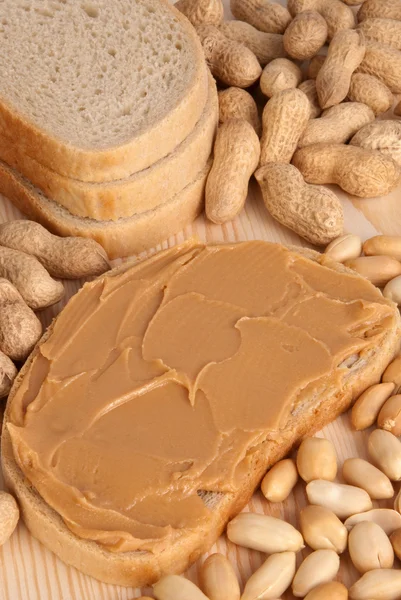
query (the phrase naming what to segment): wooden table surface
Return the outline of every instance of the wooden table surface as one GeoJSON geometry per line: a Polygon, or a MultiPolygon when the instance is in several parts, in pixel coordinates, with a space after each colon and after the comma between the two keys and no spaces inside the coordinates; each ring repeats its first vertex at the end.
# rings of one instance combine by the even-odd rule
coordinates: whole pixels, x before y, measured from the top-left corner
{"type": "MultiPolygon", "coordinates": [[[[0,548],[0,600],[129,600],[141,595],[139,590],[103,584],[64,564],[30,535],[21,522],[9,542],[0,548]]],[[[211,224],[202,216],[192,225],[156,248],[152,252],[174,245],[193,235],[204,241],[238,241],[259,239],[303,246],[308,245],[296,235],[273,220],[265,209],[256,184],[252,182],[247,203],[242,213],[231,223],[221,226],[211,224]]],[[[345,231],[357,234],[364,239],[379,233],[401,235],[401,187],[385,198],[362,200],[349,197],[338,189],[333,187],[343,202],[345,217],[345,231]]],[[[333,441],[337,450],[339,467],[348,456],[366,457],[366,444],[369,432],[351,432],[348,414],[344,414],[322,431],[321,435],[333,441]]],[[[299,483],[287,501],[282,504],[269,504],[258,491],[246,510],[273,515],[285,519],[298,527],[298,512],[306,503],[304,484],[299,483]]],[[[242,585],[266,557],[261,553],[240,548],[228,543],[225,537],[221,537],[210,552],[225,552],[236,569],[242,585]]],[[[67,301],[79,288],[82,282],[65,282],[66,297],[63,301],[41,313],[40,318],[46,327],[67,301]]],[[[21,213],[6,199],[0,196],[0,223],[22,217],[21,213]]],[[[348,586],[358,577],[346,554],[341,559],[341,568],[338,578],[348,586]]],[[[200,560],[188,571],[187,576],[197,582],[200,560]]],[[[392,501],[374,502],[375,506],[392,507],[392,501]]],[[[298,554],[299,561],[309,552],[305,550],[298,554]]],[[[282,596],[287,600],[294,598],[290,592],[282,596]]],[[[141,592],[151,594],[151,588],[141,592]]]]}

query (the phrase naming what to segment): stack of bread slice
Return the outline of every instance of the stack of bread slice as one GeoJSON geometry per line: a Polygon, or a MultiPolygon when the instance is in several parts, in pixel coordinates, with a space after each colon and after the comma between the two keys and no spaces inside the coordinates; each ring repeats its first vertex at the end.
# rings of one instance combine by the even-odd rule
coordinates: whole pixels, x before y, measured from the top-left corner
{"type": "Polygon", "coordinates": [[[101,243],[112,258],[141,252],[180,230],[194,219],[202,208],[204,190],[218,117],[217,91],[204,61],[202,49],[194,30],[185,17],[163,0],[4,0],[0,5],[1,76],[0,81],[0,191],[25,213],[58,234],[88,236],[101,243]]]}

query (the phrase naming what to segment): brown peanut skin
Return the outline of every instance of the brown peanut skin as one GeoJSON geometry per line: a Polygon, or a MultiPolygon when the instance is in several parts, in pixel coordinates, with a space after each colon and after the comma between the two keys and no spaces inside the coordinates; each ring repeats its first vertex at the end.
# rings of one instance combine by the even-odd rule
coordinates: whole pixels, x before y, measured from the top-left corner
{"type": "Polygon", "coordinates": [[[401,20],[401,5],[399,0],[365,0],[358,12],[357,16],[358,22],[360,22],[368,18],[385,18],[401,20]]]}
{"type": "Polygon", "coordinates": [[[27,306],[22,297],[15,287],[6,279],[0,278],[0,351],[13,360],[20,361],[24,360],[29,354],[42,334],[42,326],[39,320],[31,309],[27,306]]]}
{"type": "Polygon", "coordinates": [[[257,170],[255,176],[260,185],[265,206],[273,217],[282,224],[294,231],[303,238],[315,245],[325,245],[343,233],[344,222],[342,204],[332,191],[324,187],[309,185],[305,183],[300,172],[293,165],[274,163],[269,163],[257,170]]]}
{"type": "Polygon", "coordinates": [[[395,49],[377,42],[366,42],[366,52],[364,58],[358,68],[357,72],[373,75],[386,85],[393,93],[401,93],[401,51],[395,49]]]}
{"type": "Polygon", "coordinates": [[[260,153],[260,143],[258,137],[253,128],[247,121],[238,119],[231,119],[222,124],[218,130],[214,147],[214,161],[206,183],[205,200],[205,207],[206,215],[212,222],[221,224],[234,219],[244,206],[248,191],[249,180],[258,165],[260,153]]]}
{"type": "Polygon", "coordinates": [[[255,101],[249,92],[240,88],[230,87],[218,92],[219,110],[219,123],[221,124],[230,119],[234,118],[239,119],[243,119],[249,122],[255,130],[258,136],[260,136],[262,129],[257,106],[255,101]]]}
{"type": "Polygon", "coordinates": [[[260,89],[264,95],[270,98],[274,95],[284,90],[297,87],[302,82],[302,73],[300,68],[290,60],[286,58],[278,58],[270,62],[263,70],[260,80],[260,89]]]}
{"type": "Polygon", "coordinates": [[[223,19],[224,13],[224,8],[222,0],[178,0],[174,6],[187,17],[193,26],[204,24],[219,26],[223,19]]]}
{"type": "Polygon", "coordinates": [[[0,398],[6,397],[10,390],[13,382],[17,374],[17,370],[14,364],[9,357],[0,351],[0,398]]]}
{"type": "Polygon", "coordinates": [[[401,122],[394,120],[378,120],[361,128],[353,137],[350,144],[368,149],[377,150],[384,154],[391,156],[401,168],[401,122]]]}
{"type": "Polygon", "coordinates": [[[288,26],[283,37],[284,47],[289,56],[295,59],[302,60],[306,60],[315,56],[325,43],[327,38],[328,32],[327,24],[324,18],[317,11],[306,11],[298,14],[288,26]]]}
{"type": "Polygon", "coordinates": [[[326,22],[328,29],[328,39],[332,39],[336,33],[342,30],[351,29],[355,27],[355,18],[353,12],[350,7],[346,6],[341,0],[288,0],[287,5],[289,11],[293,17],[302,12],[311,10],[319,12],[326,22]]]}
{"type": "Polygon", "coordinates": [[[35,257],[20,251],[0,246],[0,277],[7,279],[15,286],[28,306],[34,310],[40,310],[58,302],[63,296],[65,292],[63,284],[52,279],[47,271],[35,257]]]}
{"type": "Polygon", "coordinates": [[[307,97],[309,101],[310,105],[310,119],[314,119],[320,116],[322,112],[322,110],[319,104],[316,88],[316,83],[314,79],[308,79],[301,83],[297,88],[302,91],[307,97]]]}
{"type": "Polygon", "coordinates": [[[350,102],[346,102],[332,107],[324,111],[321,117],[310,120],[298,143],[299,148],[318,143],[344,143],[348,140],[365,125],[375,120],[374,112],[365,104],[350,102]]]}
{"type": "Polygon", "coordinates": [[[264,109],[262,117],[262,129],[260,165],[263,165],[269,162],[274,162],[289,163],[296,149],[300,137],[305,129],[309,119],[310,113],[310,104],[306,95],[299,89],[294,88],[286,90],[275,95],[268,101],[264,109]]]}
{"type": "Polygon", "coordinates": [[[350,146],[339,144],[326,144],[322,143],[305,147],[296,151],[293,158],[293,163],[301,172],[307,182],[317,184],[336,184],[349,194],[364,198],[384,196],[390,193],[399,183],[401,172],[396,162],[390,157],[373,150],[368,150],[354,146],[350,146]]]}
{"type": "Polygon", "coordinates": [[[26,253],[36,257],[52,277],[71,279],[100,275],[110,269],[110,264],[106,253],[102,247],[94,240],[78,237],[69,237],[63,238],[52,234],[41,225],[35,222],[26,220],[15,220],[0,225],[0,245],[26,253]]]}
{"type": "Polygon", "coordinates": [[[365,53],[365,45],[363,35],[359,32],[351,30],[346,30],[336,34],[330,44],[328,51],[327,57],[318,74],[316,80],[316,87],[320,105],[323,109],[328,108],[343,101],[347,96],[350,86],[352,73],[356,70],[363,60],[365,53]]]}
{"type": "Polygon", "coordinates": [[[230,0],[230,8],[233,15],[236,19],[249,23],[261,31],[269,33],[283,33],[291,20],[291,16],[288,10],[283,6],[269,0],[230,0]]]}
{"type": "Polygon", "coordinates": [[[357,30],[362,31],[366,40],[378,42],[387,45],[396,49],[401,50],[401,22],[394,19],[382,18],[368,18],[360,23],[357,27],[357,30]]]}
{"type": "Polygon", "coordinates": [[[242,88],[250,87],[260,76],[262,70],[256,56],[247,48],[243,45],[229,39],[217,28],[211,25],[201,25],[195,28],[202,44],[206,61],[214,77],[229,86],[234,86],[242,88]]]}
{"type": "Polygon", "coordinates": [[[232,20],[223,22],[220,26],[220,31],[228,38],[239,43],[243,44],[253,52],[257,58],[261,66],[264,66],[272,60],[276,58],[285,57],[286,53],[284,49],[283,38],[282,34],[272,33],[268,33],[260,31],[248,23],[241,21],[232,20]]]}
{"type": "Polygon", "coordinates": [[[360,102],[366,104],[372,109],[376,116],[385,112],[390,109],[393,103],[393,95],[390,89],[381,81],[372,75],[361,73],[354,73],[351,78],[351,82],[348,94],[348,99],[354,102],[360,102]]]}

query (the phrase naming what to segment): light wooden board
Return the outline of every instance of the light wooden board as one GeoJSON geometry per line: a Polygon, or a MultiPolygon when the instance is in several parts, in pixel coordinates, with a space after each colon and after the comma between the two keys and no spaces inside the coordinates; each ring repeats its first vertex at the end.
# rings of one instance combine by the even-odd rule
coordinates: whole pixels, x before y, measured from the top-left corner
{"type": "MultiPolygon", "coordinates": [[[[0,550],[0,600],[130,600],[141,595],[140,590],[136,590],[103,584],[65,565],[31,536],[21,522],[12,538],[0,550]]],[[[202,215],[192,226],[155,248],[152,252],[169,247],[194,235],[204,241],[240,241],[258,239],[305,246],[305,242],[292,232],[281,226],[268,215],[255,183],[252,183],[246,208],[234,222],[221,226],[210,224],[202,215]]],[[[401,235],[401,186],[387,198],[363,200],[349,198],[337,188],[334,188],[343,202],[345,217],[345,231],[355,233],[365,239],[378,233],[401,235]]],[[[339,467],[348,456],[366,457],[366,444],[369,432],[352,432],[349,423],[349,414],[344,414],[319,434],[332,440],[337,448],[339,467]]],[[[299,483],[287,501],[278,505],[268,503],[258,491],[245,510],[273,515],[284,519],[297,526],[299,511],[306,503],[304,485],[299,483]]],[[[225,553],[234,565],[242,586],[253,571],[258,568],[266,557],[260,553],[236,547],[222,536],[211,550],[225,553]]],[[[43,312],[40,317],[46,327],[83,282],[73,282],[65,282],[66,296],[61,302],[43,312]]],[[[357,574],[346,555],[341,558],[341,568],[338,578],[349,587],[357,578],[357,574]]],[[[0,196],[0,223],[22,217],[21,213],[6,199],[0,196]]],[[[185,574],[193,581],[198,582],[200,560],[185,574]]],[[[375,506],[392,506],[390,502],[374,502],[375,506]]],[[[298,554],[299,563],[309,551],[305,550],[298,554]]],[[[294,599],[289,592],[282,597],[287,600],[294,599]]],[[[151,589],[143,589],[142,593],[152,595],[151,589]]]]}

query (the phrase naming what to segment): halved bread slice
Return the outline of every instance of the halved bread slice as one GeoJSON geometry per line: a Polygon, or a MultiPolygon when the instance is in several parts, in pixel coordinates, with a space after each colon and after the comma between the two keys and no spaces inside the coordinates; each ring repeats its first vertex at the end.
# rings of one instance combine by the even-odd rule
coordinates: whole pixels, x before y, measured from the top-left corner
{"type": "Polygon", "coordinates": [[[54,233],[63,236],[78,236],[92,238],[102,245],[111,259],[139,253],[152,247],[179,231],[194,220],[203,209],[205,184],[211,165],[210,160],[198,173],[195,179],[173,197],[165,199],[161,198],[159,206],[153,209],[134,216],[113,221],[102,221],[74,216],[66,209],[48,198],[17,172],[0,160],[0,193],[9,198],[13,204],[30,218],[42,224],[54,233]]]}
{"type": "Polygon", "coordinates": [[[0,135],[0,159],[19,172],[41,190],[45,195],[66,208],[73,215],[99,220],[114,220],[128,217],[154,209],[163,202],[166,197],[171,198],[182,190],[195,179],[201,166],[205,164],[211,154],[215,132],[218,120],[218,106],[216,85],[210,74],[209,79],[209,98],[200,119],[191,133],[173,152],[148,168],[138,172],[125,179],[102,183],[88,183],[60,175],[44,166],[39,162],[22,151],[18,143],[0,135]]]}
{"type": "Polygon", "coordinates": [[[207,71],[201,47],[194,30],[185,17],[164,0],[93,0],[52,2],[40,0],[3,0],[0,4],[0,40],[2,51],[0,58],[0,133],[14,140],[24,153],[62,175],[88,181],[105,181],[124,178],[151,165],[174,150],[191,132],[202,114],[208,95],[207,71]]]}
{"type": "MultiPolygon", "coordinates": [[[[357,298],[368,296],[370,300],[384,305],[382,321],[366,322],[359,335],[366,341],[362,350],[349,356],[334,369],[336,385],[323,390],[317,389],[310,395],[303,394],[303,402],[296,402],[290,410],[289,416],[279,436],[269,436],[256,447],[252,448],[248,456],[249,470],[245,473],[240,487],[236,492],[212,493],[202,489],[198,492],[210,511],[210,519],[207,526],[200,526],[191,530],[175,530],[172,542],[165,550],[153,552],[137,552],[115,553],[107,551],[95,542],[85,540],[74,535],[66,526],[61,518],[41,497],[23,474],[15,462],[10,437],[7,426],[14,398],[35,357],[40,351],[36,348],[19,375],[10,394],[4,420],[2,440],[2,463],[6,484],[18,497],[24,520],[32,534],[67,563],[104,582],[123,585],[141,586],[155,581],[167,573],[182,572],[204,552],[210,547],[223,530],[228,520],[245,506],[267,468],[287,454],[300,438],[315,432],[334,419],[349,406],[352,400],[368,386],[379,381],[382,373],[399,348],[400,316],[396,305],[380,297],[380,292],[368,284],[364,294],[357,298]]],[[[322,269],[331,271],[335,280],[331,286],[327,285],[325,293],[334,298],[347,291],[348,269],[315,252],[298,248],[297,253],[320,265],[322,269]]],[[[125,265],[107,274],[106,278],[125,272],[131,265],[125,265]]],[[[46,333],[40,344],[50,338],[54,327],[54,323],[46,333]]],[[[316,272],[314,282],[320,278],[316,272]]]]}

